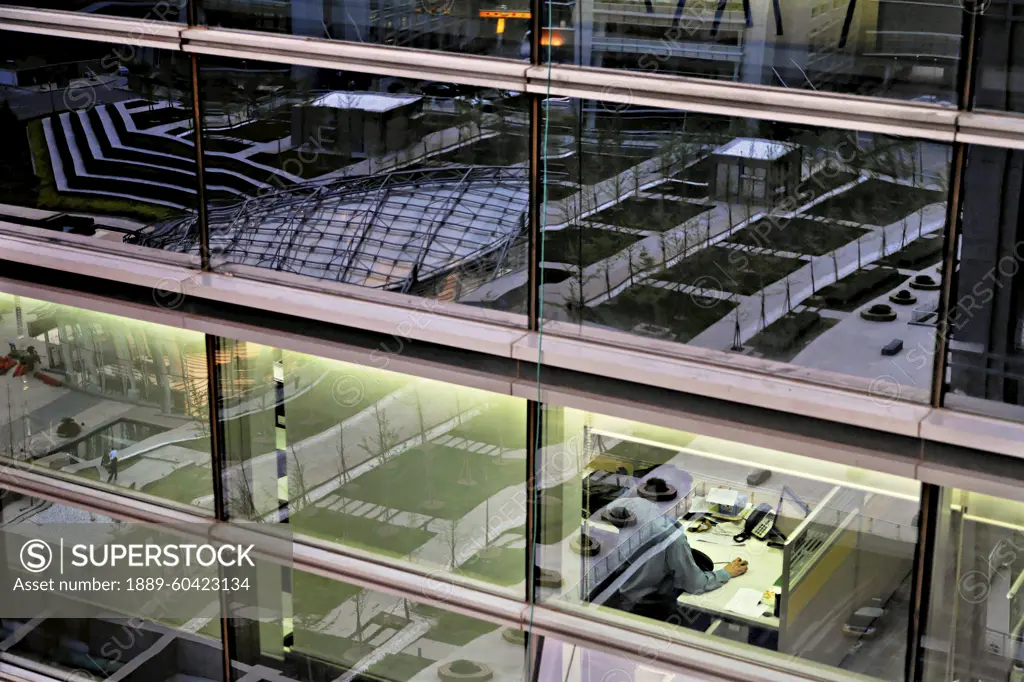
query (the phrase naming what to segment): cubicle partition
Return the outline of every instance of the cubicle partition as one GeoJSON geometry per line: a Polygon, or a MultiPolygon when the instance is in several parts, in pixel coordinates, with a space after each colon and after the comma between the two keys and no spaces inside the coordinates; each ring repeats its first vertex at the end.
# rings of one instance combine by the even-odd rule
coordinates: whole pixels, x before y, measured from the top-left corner
{"type": "MultiPolygon", "coordinates": [[[[840,665],[850,653],[852,632],[846,628],[856,613],[892,612],[909,600],[910,580],[916,542],[915,516],[918,505],[913,497],[837,485],[790,537],[785,546],[779,649],[784,652],[831,665],[840,665]]],[[[897,635],[889,645],[905,647],[905,639],[898,640],[899,629],[888,623],[883,615],[879,617],[873,631],[862,636],[874,639],[885,625],[897,635]]]]}

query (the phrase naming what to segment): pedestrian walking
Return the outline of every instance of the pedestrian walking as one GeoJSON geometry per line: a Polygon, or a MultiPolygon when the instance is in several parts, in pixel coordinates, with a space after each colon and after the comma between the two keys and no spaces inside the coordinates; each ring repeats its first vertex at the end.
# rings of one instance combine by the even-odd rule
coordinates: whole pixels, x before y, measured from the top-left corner
{"type": "Polygon", "coordinates": [[[109,470],[107,483],[117,482],[118,470],[118,452],[116,449],[112,449],[109,454],[109,470]]]}

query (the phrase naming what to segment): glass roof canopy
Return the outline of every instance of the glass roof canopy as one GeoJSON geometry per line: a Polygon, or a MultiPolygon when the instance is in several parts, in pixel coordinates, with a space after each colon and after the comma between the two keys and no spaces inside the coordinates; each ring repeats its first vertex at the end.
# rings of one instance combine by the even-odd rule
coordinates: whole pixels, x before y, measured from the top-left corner
{"type": "MultiPolygon", "coordinates": [[[[524,167],[455,166],[442,168],[381,173],[375,175],[304,184],[250,198],[230,206],[211,209],[209,216],[211,253],[233,263],[272,269],[362,286],[406,291],[459,267],[476,267],[485,256],[497,257],[492,263],[498,270],[510,244],[526,231],[528,203],[528,170],[524,167]]],[[[196,214],[147,225],[129,238],[137,244],[181,252],[199,253],[199,228],[196,214]]]]}

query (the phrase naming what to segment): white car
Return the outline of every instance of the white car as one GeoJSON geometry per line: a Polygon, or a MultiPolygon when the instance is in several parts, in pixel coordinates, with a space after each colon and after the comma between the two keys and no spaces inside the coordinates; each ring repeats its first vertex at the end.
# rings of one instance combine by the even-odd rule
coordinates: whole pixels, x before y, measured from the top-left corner
{"type": "MultiPolygon", "coordinates": [[[[850,616],[842,627],[842,630],[845,635],[867,638],[871,638],[876,634],[880,620],[885,616],[886,610],[877,605],[872,605],[859,608],[850,616]]],[[[876,599],[873,602],[880,603],[880,600],[876,599]]]]}

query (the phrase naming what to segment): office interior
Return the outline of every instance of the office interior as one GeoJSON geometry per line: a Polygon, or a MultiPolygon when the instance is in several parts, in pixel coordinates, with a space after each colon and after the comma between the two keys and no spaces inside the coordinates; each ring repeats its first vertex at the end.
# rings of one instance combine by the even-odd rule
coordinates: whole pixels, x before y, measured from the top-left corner
{"type": "MultiPolygon", "coordinates": [[[[601,610],[613,618],[624,617],[622,590],[636,591],[666,566],[661,554],[685,540],[700,569],[718,570],[737,557],[747,562],[747,572],[704,594],[681,592],[655,597],[676,601],[658,618],[672,624],[813,661],[855,670],[886,665],[898,677],[904,660],[910,584],[918,536],[920,483],[883,473],[573,409],[550,408],[541,460],[539,579],[541,598],[601,610]],[[653,505],[662,520],[635,519],[613,509],[634,497],[653,505]],[[760,525],[764,538],[741,535],[760,525]],[[732,505],[713,504],[724,495],[732,505]],[[547,583],[557,572],[562,584],[547,583]]],[[[631,615],[650,611],[634,608],[631,615]]]]}

